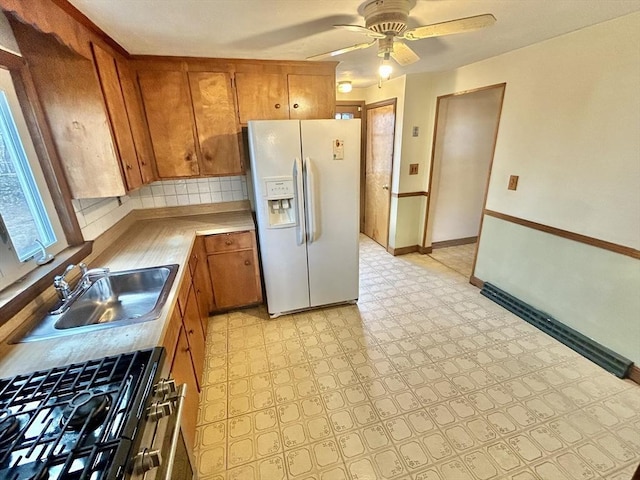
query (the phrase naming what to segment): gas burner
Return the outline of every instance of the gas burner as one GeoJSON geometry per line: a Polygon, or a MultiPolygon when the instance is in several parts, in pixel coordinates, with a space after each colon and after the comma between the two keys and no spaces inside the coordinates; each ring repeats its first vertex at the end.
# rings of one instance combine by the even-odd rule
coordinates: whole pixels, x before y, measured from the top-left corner
{"type": "Polygon", "coordinates": [[[91,431],[100,426],[105,419],[109,410],[111,403],[111,397],[99,390],[94,391],[83,391],[74,396],[62,412],[61,426],[65,425],[75,431],[80,431],[86,423],[87,427],[86,431],[91,431]]]}
{"type": "Polygon", "coordinates": [[[4,445],[12,440],[18,435],[20,428],[20,423],[18,419],[14,416],[10,410],[6,409],[0,409],[0,445],[4,445]]]}

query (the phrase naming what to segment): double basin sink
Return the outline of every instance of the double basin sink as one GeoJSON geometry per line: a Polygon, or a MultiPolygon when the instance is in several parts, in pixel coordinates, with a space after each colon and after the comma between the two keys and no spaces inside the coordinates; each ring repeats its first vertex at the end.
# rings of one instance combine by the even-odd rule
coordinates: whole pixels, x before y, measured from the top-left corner
{"type": "Polygon", "coordinates": [[[49,313],[29,331],[23,332],[13,339],[12,343],[19,343],[51,338],[150,321],[158,318],[166,301],[179,266],[174,264],[119,272],[111,272],[97,279],[60,314],[49,313]]]}

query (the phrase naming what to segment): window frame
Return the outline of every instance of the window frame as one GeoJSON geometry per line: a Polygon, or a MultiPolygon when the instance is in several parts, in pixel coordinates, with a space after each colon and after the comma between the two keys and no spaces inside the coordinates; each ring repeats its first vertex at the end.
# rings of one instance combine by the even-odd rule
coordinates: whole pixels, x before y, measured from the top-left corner
{"type": "Polygon", "coordinates": [[[15,89],[36,153],[41,168],[68,246],[67,248],[58,254],[52,263],[33,269],[14,283],[0,290],[0,325],[4,324],[39,295],[52,285],[53,278],[63,272],[69,263],[77,263],[91,254],[93,242],[85,242],[71,201],[72,197],[41,105],[27,65],[22,57],[0,49],[0,67],[10,72],[15,89]]]}

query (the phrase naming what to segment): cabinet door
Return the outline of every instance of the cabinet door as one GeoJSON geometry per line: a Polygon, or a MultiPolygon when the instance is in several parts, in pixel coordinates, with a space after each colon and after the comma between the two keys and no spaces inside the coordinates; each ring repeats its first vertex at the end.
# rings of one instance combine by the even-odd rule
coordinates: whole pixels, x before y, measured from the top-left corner
{"type": "Polygon", "coordinates": [[[190,96],[185,72],[171,71],[139,71],[138,78],[155,156],[158,175],[161,178],[186,177],[198,175],[199,171],[193,127],[193,122],[190,96]]]}
{"type": "Polygon", "coordinates": [[[202,384],[203,372],[204,368],[205,348],[205,338],[202,332],[200,317],[196,296],[192,287],[189,294],[183,319],[183,323],[186,333],[197,381],[199,388],[202,384]]]}
{"type": "Polygon", "coordinates": [[[197,387],[194,370],[191,358],[189,346],[185,329],[181,327],[171,369],[171,373],[173,377],[178,385],[183,384],[187,384],[187,392],[181,420],[181,429],[189,451],[193,451],[194,444],[199,402],[199,393],[197,387]]]}
{"type": "Polygon", "coordinates": [[[112,129],[118,151],[128,190],[134,190],[142,185],[142,178],[125,105],[114,57],[96,44],[92,44],[94,58],[112,129]]]}
{"type": "Polygon", "coordinates": [[[192,273],[193,277],[193,283],[201,317],[203,333],[206,339],[206,333],[209,314],[214,309],[213,298],[213,293],[208,268],[205,246],[205,238],[199,235],[195,240],[192,255],[194,261],[194,265],[192,273]]]}
{"type": "Polygon", "coordinates": [[[235,75],[240,124],[245,124],[250,120],[281,119],[289,119],[289,114],[286,76],[281,74],[246,73],[238,71],[235,75]]]}
{"type": "Polygon", "coordinates": [[[234,95],[231,84],[231,77],[229,73],[192,72],[188,73],[201,156],[200,161],[200,173],[206,175],[235,175],[244,173],[240,153],[241,130],[238,121],[234,95]]]}
{"type": "Polygon", "coordinates": [[[116,60],[116,64],[128,117],[134,144],[136,151],[143,184],[147,184],[153,182],[156,178],[154,167],[155,160],[147,123],[144,113],[139,87],[136,81],[135,73],[125,60],[116,60]]]}
{"type": "Polygon", "coordinates": [[[17,20],[12,20],[11,25],[23,56],[27,64],[56,149],[61,161],[73,198],[91,198],[121,196],[126,193],[119,160],[116,151],[103,96],[93,61],[77,54],[60,43],[51,35],[45,34],[17,20]]]}
{"type": "Polygon", "coordinates": [[[259,302],[262,297],[256,275],[257,268],[254,250],[241,250],[233,252],[208,255],[208,261],[216,308],[222,309],[253,304],[259,302]]]}
{"type": "Polygon", "coordinates": [[[289,74],[288,79],[289,101],[289,110],[291,119],[329,119],[334,118],[335,108],[335,82],[333,76],[325,75],[309,75],[289,74]]]}

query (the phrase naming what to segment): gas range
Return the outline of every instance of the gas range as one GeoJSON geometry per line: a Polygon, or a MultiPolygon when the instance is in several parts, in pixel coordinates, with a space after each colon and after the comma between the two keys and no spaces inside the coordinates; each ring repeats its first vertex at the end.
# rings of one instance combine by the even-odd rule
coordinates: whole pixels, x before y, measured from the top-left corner
{"type": "Polygon", "coordinates": [[[164,355],[163,348],[156,348],[35,372],[0,381],[0,480],[107,480],[134,477],[136,473],[159,467],[160,453],[150,448],[141,448],[145,431],[155,431],[158,427],[149,428],[150,418],[155,421],[171,414],[180,398],[172,381],[162,381],[156,384],[164,355]]]}

